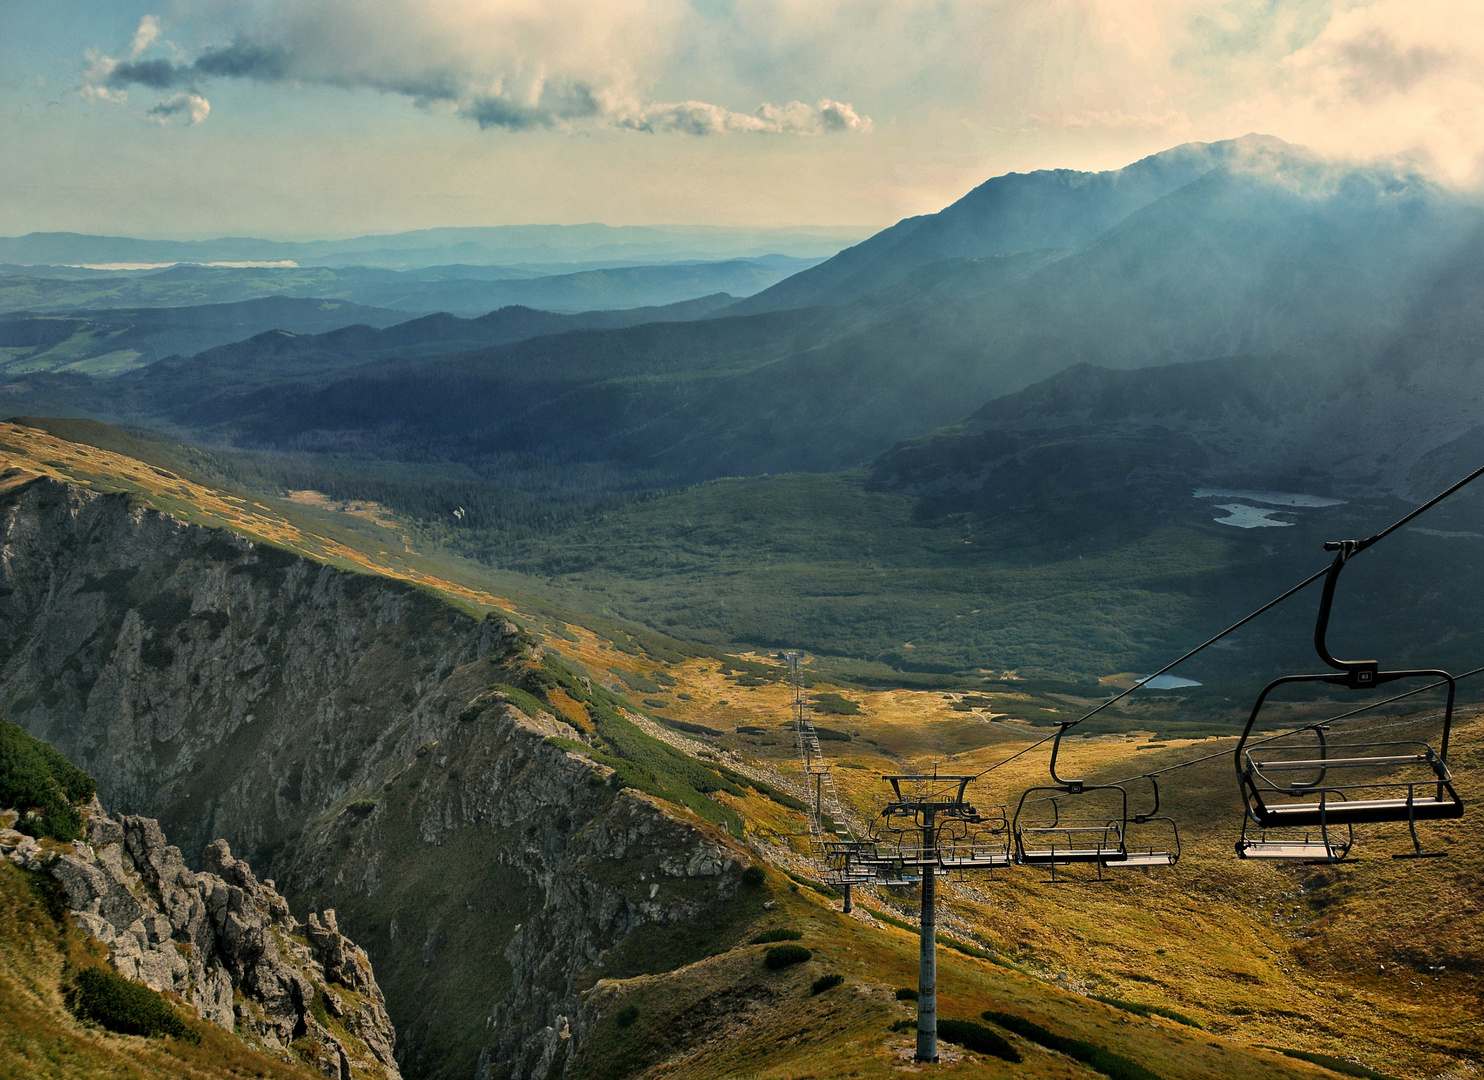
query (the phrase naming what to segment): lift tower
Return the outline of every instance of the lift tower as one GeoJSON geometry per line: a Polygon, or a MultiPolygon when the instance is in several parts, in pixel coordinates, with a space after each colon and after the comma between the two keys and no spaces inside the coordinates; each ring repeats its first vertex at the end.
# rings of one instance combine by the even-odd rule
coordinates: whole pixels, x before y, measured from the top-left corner
{"type": "MultiPolygon", "coordinates": [[[[936,875],[944,869],[939,832],[951,824],[978,824],[983,820],[964,796],[972,775],[901,774],[882,776],[892,786],[894,798],[881,813],[893,831],[916,832],[920,837],[919,847],[907,842],[900,846],[898,858],[900,866],[921,868],[921,900],[916,1062],[938,1062],[936,998],[936,875]]],[[[983,866],[1006,865],[1002,863],[985,861],[983,866]]]]}

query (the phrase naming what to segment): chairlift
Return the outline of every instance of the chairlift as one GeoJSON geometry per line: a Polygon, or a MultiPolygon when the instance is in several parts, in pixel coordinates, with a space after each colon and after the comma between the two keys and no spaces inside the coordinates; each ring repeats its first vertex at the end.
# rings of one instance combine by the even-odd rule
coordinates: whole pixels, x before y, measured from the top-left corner
{"type": "Polygon", "coordinates": [[[1088,785],[1080,780],[1063,779],[1056,773],[1056,762],[1063,735],[1072,724],[1062,723],[1054,741],[1049,768],[1054,786],[1032,787],[1022,794],[1013,822],[1016,862],[1023,865],[1045,865],[1051,867],[1054,881],[1057,866],[1078,863],[1096,863],[1101,880],[1103,866],[1123,865],[1127,854],[1124,837],[1128,819],[1126,790],[1118,785],[1088,785]],[[1105,792],[1117,792],[1116,811],[1110,815],[1088,815],[1062,817],[1062,800],[1105,792]],[[1028,811],[1028,801],[1033,807],[1049,803],[1051,820],[1028,811]],[[1044,794],[1049,797],[1032,800],[1031,796],[1044,794]]]}
{"type": "Polygon", "coordinates": [[[1011,865],[1011,831],[1005,807],[1001,806],[988,813],[978,812],[975,820],[966,819],[949,821],[939,833],[938,864],[944,870],[961,870],[1005,868],[1011,865]]]}
{"type": "Polygon", "coordinates": [[[1147,812],[1135,815],[1124,829],[1125,856],[1121,859],[1108,861],[1107,866],[1118,868],[1150,868],[1173,865],[1179,861],[1181,845],[1177,823],[1172,817],[1160,814],[1160,796],[1157,776],[1150,775],[1145,777],[1150,783],[1154,800],[1152,808],[1147,812]],[[1147,848],[1143,847],[1143,826],[1155,825],[1158,830],[1168,826],[1169,844],[1161,849],[1151,842],[1147,848]],[[1140,838],[1138,843],[1132,842],[1136,834],[1140,838]]]}
{"type": "Polygon", "coordinates": [[[1326,576],[1313,641],[1320,660],[1339,673],[1282,676],[1267,685],[1258,697],[1233,755],[1246,812],[1238,855],[1247,858],[1340,860],[1353,846],[1353,824],[1407,823],[1414,848],[1410,857],[1422,857],[1416,822],[1461,818],[1464,807],[1454,788],[1447,757],[1456,689],[1455,679],[1443,669],[1380,670],[1377,660],[1337,660],[1327,649],[1326,637],[1337,580],[1347,560],[1363,548],[1363,541],[1326,542],[1325,550],[1337,552],[1326,576]],[[1276,740],[1248,746],[1264,704],[1275,688],[1292,683],[1324,683],[1365,691],[1396,680],[1430,678],[1447,682],[1447,691],[1438,750],[1424,741],[1365,741],[1333,745],[1327,724],[1312,724],[1292,734],[1299,744],[1276,740]],[[1248,822],[1262,831],[1257,839],[1247,837],[1248,822]],[[1300,830],[1307,830],[1302,841],[1284,837],[1300,830]],[[1269,839],[1268,830],[1279,830],[1279,839],[1269,839]],[[1346,830],[1344,842],[1337,840],[1340,829],[1346,830]]]}

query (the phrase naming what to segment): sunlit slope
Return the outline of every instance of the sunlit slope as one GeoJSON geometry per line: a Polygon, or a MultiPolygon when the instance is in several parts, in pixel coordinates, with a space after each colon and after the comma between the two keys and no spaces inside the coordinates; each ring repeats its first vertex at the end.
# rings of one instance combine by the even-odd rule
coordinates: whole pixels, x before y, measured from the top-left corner
{"type": "MultiPolygon", "coordinates": [[[[1411,850],[1405,825],[1358,827],[1355,855],[1338,866],[1257,863],[1237,859],[1233,849],[1242,825],[1229,739],[1160,739],[1139,732],[1139,715],[1157,694],[1127,705],[1133,734],[1071,739],[1061,754],[1060,774],[1102,781],[1127,779],[1132,812],[1147,808],[1149,788],[1137,777],[1202,756],[1210,759],[1162,778],[1163,811],[1177,820],[1184,854],[1177,866],[1147,873],[1075,867],[1057,872],[1023,869],[966,875],[947,884],[939,931],[995,954],[997,965],[943,950],[943,1016],[974,1015],[993,1004],[961,1003],[976,979],[1015,980],[992,991],[1023,1003],[1042,1024],[1097,1043],[1099,1029],[1076,1027],[1105,1015],[1088,994],[1171,1011],[1238,1043],[1345,1058],[1394,1077],[1438,1076],[1479,1061],[1476,1019],[1484,1005],[1484,924],[1478,914],[1484,851],[1471,818],[1419,827],[1424,850],[1445,858],[1392,859],[1411,850]]],[[[816,714],[837,787],[861,824],[869,823],[890,793],[879,774],[922,769],[971,774],[997,764],[1054,730],[1045,721],[1081,715],[1071,699],[843,689],[819,682],[811,693],[833,695],[816,714]]],[[[652,681],[645,701],[678,738],[773,768],[805,795],[787,722],[791,696],[779,665],[755,656],[747,669],[703,659],[668,665],[615,656],[605,665],[617,680],[652,681]]],[[[982,811],[1005,802],[1012,817],[1022,791],[1049,783],[1047,746],[989,772],[969,793],[982,811]]],[[[818,878],[825,871],[810,859],[800,819],[749,819],[765,849],[797,873],[818,878]]],[[[1484,723],[1469,708],[1453,733],[1451,760],[1464,801],[1475,798],[1484,758],[1484,723]]],[[[856,889],[857,908],[914,920],[915,889],[856,889]]],[[[911,940],[903,934],[904,955],[870,960],[912,986],[911,940]]],[[[1275,723],[1336,713],[1355,703],[1341,698],[1283,714],[1275,723]]],[[[1136,1036],[1159,1025],[1197,1037],[1179,1024],[1123,1014],[1136,1036]]],[[[1408,736],[1437,740],[1436,712],[1426,711],[1408,736]]],[[[608,654],[597,643],[578,646],[584,663],[596,668],[608,654]]],[[[1122,1049],[1161,1075],[1187,1074],[1122,1049]]]]}
{"type": "MultiPolygon", "coordinates": [[[[338,567],[362,569],[424,586],[464,605],[509,610],[509,602],[490,593],[433,574],[395,531],[342,514],[342,521],[367,525],[369,535],[356,535],[335,524],[295,512],[291,505],[237,494],[115,450],[74,442],[20,423],[0,422],[0,488],[8,489],[41,476],[78,483],[98,491],[127,493],[147,506],[191,523],[228,529],[338,567]]],[[[53,421],[62,431],[70,424],[86,427],[93,440],[148,455],[149,448],[111,429],[86,421],[53,421]]]]}

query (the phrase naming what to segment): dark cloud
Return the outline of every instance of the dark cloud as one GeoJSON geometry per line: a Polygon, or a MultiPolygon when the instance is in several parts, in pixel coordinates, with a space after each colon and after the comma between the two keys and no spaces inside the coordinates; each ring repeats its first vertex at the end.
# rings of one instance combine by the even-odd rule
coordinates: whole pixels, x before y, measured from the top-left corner
{"type": "Polygon", "coordinates": [[[289,66],[287,53],[283,49],[238,42],[222,48],[209,48],[198,57],[192,68],[203,75],[258,79],[264,81],[280,81],[286,78],[289,66]]]}
{"type": "Polygon", "coordinates": [[[536,105],[526,105],[498,95],[479,96],[459,111],[476,121],[482,129],[497,127],[513,130],[524,130],[541,127],[551,128],[565,122],[599,116],[603,110],[591,87],[581,83],[546,84],[536,105]]]}
{"type": "Polygon", "coordinates": [[[107,85],[116,88],[124,88],[130,85],[140,85],[158,89],[167,89],[180,83],[190,81],[190,69],[183,67],[178,68],[168,60],[154,59],[139,61],[122,61],[113,66],[106,78],[107,85]]]}

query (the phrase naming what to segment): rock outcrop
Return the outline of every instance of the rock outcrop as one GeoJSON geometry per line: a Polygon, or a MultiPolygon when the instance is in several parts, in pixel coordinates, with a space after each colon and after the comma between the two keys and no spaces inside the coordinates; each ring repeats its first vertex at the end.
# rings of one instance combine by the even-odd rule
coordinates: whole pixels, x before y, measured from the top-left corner
{"type": "Polygon", "coordinates": [[[202,873],[191,872],[154,819],[125,815],[110,819],[95,808],[89,819],[87,840],[66,844],[44,844],[11,828],[0,828],[0,846],[17,865],[55,877],[66,890],[66,904],[81,928],[108,948],[110,962],[124,976],[182,1000],[206,1020],[288,1060],[309,1061],[334,1080],[358,1077],[401,1080],[394,1058],[395,1035],[366,953],[339,932],[333,910],[310,916],[308,928],[300,925],[271,881],[258,881],[247,863],[233,857],[225,840],[208,845],[202,873]]]}

